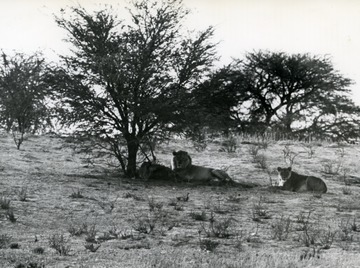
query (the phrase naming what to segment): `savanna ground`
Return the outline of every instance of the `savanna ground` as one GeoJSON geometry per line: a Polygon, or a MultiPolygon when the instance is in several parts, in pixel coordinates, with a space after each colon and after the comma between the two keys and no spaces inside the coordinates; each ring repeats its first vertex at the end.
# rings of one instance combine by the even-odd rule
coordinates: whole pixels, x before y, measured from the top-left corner
{"type": "Polygon", "coordinates": [[[359,159],[360,147],[356,145],[342,145],[331,143],[303,143],[287,141],[276,142],[270,141],[257,143],[237,137],[238,146],[235,152],[227,152],[220,142],[212,142],[201,152],[195,151],[192,143],[184,140],[174,140],[157,148],[158,160],[169,167],[173,150],[187,150],[192,157],[194,164],[224,169],[239,183],[253,183],[259,185],[253,188],[225,185],[196,185],[186,182],[144,182],[138,179],[124,179],[108,166],[108,161],[89,161],[92,157],[74,147],[70,139],[48,136],[31,136],[23,145],[21,150],[17,150],[10,136],[2,134],[0,143],[0,267],[222,267],[360,267],[360,180],[359,159]],[[300,173],[315,175],[323,178],[328,185],[328,193],[324,194],[285,192],[270,186],[270,176],[274,181],[277,176],[275,171],[278,166],[287,166],[292,161],[294,170],[300,173]],[[182,200],[189,193],[188,201],[182,200]]]}

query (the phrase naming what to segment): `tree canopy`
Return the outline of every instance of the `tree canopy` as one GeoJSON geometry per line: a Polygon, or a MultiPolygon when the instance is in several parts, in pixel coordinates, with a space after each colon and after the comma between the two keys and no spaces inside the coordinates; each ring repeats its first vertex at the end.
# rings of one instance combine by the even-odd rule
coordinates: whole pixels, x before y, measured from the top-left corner
{"type": "Polygon", "coordinates": [[[225,69],[220,71],[198,89],[198,95],[209,96],[204,92],[211,92],[210,95],[220,90],[222,96],[227,96],[229,107],[224,107],[224,103],[220,105],[214,101],[210,101],[211,106],[222,109],[234,120],[241,131],[265,131],[269,129],[301,137],[311,134],[315,136],[339,139],[346,139],[359,136],[359,109],[351,99],[349,86],[353,83],[350,79],[343,77],[338,71],[334,69],[330,59],[326,57],[314,56],[307,54],[288,54],[281,52],[258,51],[246,54],[245,59],[235,61],[225,69]]]}
{"type": "Polygon", "coordinates": [[[121,167],[130,177],[136,173],[136,156],[143,141],[182,125],[185,110],[188,105],[187,98],[191,91],[206,75],[215,59],[215,44],[211,42],[213,31],[211,27],[194,35],[182,29],[182,23],[188,12],[179,0],[147,1],[135,1],[130,9],[131,22],[125,23],[112,14],[110,9],[98,11],[92,14],[80,7],[72,8],[55,19],[57,24],[68,32],[68,41],[74,46],[73,55],[63,57],[63,67],[57,70],[54,77],[64,103],[62,112],[64,121],[76,125],[81,134],[90,134],[101,138],[107,142],[111,151],[119,161],[121,167]]]}
{"type": "Polygon", "coordinates": [[[20,53],[16,53],[12,57],[2,51],[0,65],[0,125],[8,131],[12,133],[16,144],[19,149],[24,137],[24,133],[34,133],[51,126],[51,115],[49,105],[51,94],[47,77],[47,65],[44,59],[41,55],[36,53],[30,56],[20,53]]]}

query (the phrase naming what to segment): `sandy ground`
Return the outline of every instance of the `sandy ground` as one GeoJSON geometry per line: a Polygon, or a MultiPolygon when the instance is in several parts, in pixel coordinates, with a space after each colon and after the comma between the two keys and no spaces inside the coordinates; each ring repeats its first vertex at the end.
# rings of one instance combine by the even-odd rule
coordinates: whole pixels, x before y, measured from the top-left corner
{"type": "Polygon", "coordinates": [[[24,142],[21,150],[17,150],[10,136],[3,134],[0,138],[0,199],[10,201],[10,209],[0,209],[0,267],[52,267],[360,267],[360,174],[358,166],[360,146],[322,143],[303,144],[296,142],[267,142],[267,148],[258,150],[265,157],[269,172],[265,172],[253,159],[251,148],[257,145],[238,138],[238,148],[234,153],[220,152],[221,142],[211,142],[203,152],[196,152],[191,142],[178,139],[158,147],[156,152],[160,162],[169,167],[173,150],[184,150],[190,153],[194,164],[223,169],[238,183],[252,183],[259,186],[249,189],[239,186],[204,185],[182,182],[144,182],[137,179],[127,179],[100,159],[89,165],[89,155],[74,151],[70,143],[61,138],[48,136],[33,136],[24,142]],[[322,177],[328,186],[328,193],[322,194],[285,192],[269,187],[269,175],[274,182],[277,177],[276,168],[287,166],[293,156],[293,170],[300,173],[322,177]],[[62,255],[48,243],[54,235],[65,239],[61,244],[67,253],[62,255]],[[176,200],[188,193],[190,198],[187,202],[176,200]],[[99,248],[95,253],[85,247],[90,244],[99,248]],[[8,211],[13,211],[16,221],[9,221],[8,211]],[[21,201],[21,192],[26,194],[25,201],[21,201]],[[74,234],[76,230],[82,230],[84,234],[74,234]],[[314,240],[306,245],[306,238],[314,240]]]}

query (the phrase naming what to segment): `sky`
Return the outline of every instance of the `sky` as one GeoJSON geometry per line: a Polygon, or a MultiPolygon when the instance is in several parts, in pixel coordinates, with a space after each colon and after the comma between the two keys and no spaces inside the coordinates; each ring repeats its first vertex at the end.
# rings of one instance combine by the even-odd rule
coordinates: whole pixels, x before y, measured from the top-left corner
{"type": "MultiPolygon", "coordinates": [[[[214,41],[219,42],[218,51],[220,58],[219,66],[230,63],[233,58],[243,58],[246,53],[262,49],[276,52],[299,53],[309,53],[313,55],[329,55],[335,68],[346,77],[354,80],[355,84],[351,87],[355,103],[360,105],[360,0],[183,0],[185,6],[189,8],[191,12],[185,26],[190,29],[203,30],[211,25],[215,27],[214,41]]],[[[127,0],[0,0],[0,50],[7,52],[15,51],[26,53],[41,51],[50,59],[55,59],[57,55],[67,53],[70,46],[64,41],[66,33],[55,24],[54,15],[59,15],[61,7],[81,5],[88,10],[98,10],[106,4],[111,5],[120,18],[128,12],[123,8],[129,5],[127,0]]]]}

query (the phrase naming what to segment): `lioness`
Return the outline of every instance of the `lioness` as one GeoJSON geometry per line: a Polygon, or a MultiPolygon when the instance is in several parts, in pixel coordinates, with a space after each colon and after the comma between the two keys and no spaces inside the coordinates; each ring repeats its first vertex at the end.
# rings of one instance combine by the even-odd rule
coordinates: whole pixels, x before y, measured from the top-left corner
{"type": "Polygon", "coordinates": [[[177,151],[179,152],[173,151],[173,167],[177,177],[184,179],[188,181],[210,181],[215,179],[219,180],[223,182],[227,181],[230,182],[234,182],[227,173],[221,170],[213,169],[195,165],[192,164],[192,160],[189,154],[185,151],[177,151]]]}
{"type": "Polygon", "coordinates": [[[139,176],[141,179],[148,180],[174,180],[175,178],[175,172],[168,167],[159,164],[155,164],[151,162],[144,162],[140,167],[139,172],[139,176]]]}
{"type": "Polygon", "coordinates": [[[297,192],[307,191],[316,192],[326,193],[327,191],[327,187],[325,183],[322,179],[312,176],[301,175],[293,171],[292,171],[291,167],[285,168],[278,167],[277,169],[279,173],[279,175],[284,182],[282,189],[285,190],[297,192]]]}

